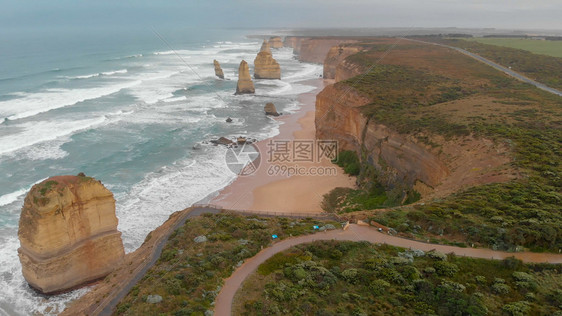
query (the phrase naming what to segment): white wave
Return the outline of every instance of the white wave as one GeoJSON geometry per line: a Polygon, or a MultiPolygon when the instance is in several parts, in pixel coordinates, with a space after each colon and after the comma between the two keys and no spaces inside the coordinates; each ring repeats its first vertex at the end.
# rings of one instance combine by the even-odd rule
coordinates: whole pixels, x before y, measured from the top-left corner
{"type": "Polygon", "coordinates": [[[118,70],[105,72],[101,72],[92,74],[75,76],[68,77],[64,77],[64,78],[73,79],[85,79],[102,76],[111,76],[117,74],[124,74],[128,72],[128,70],[126,69],[122,69],[118,70]]]}
{"type": "Polygon", "coordinates": [[[42,142],[54,140],[61,137],[72,134],[78,131],[87,129],[100,124],[108,119],[104,116],[90,119],[68,121],[50,121],[28,122],[15,126],[19,131],[16,133],[0,137],[0,155],[16,151],[42,142]]]}
{"type": "Polygon", "coordinates": [[[127,252],[133,251],[140,246],[148,233],[166,221],[171,213],[181,210],[200,200],[212,192],[220,189],[232,181],[235,176],[227,167],[224,158],[225,148],[209,146],[204,148],[204,154],[194,159],[179,160],[171,165],[149,174],[128,192],[117,197],[117,215],[119,219],[119,229],[123,234],[123,241],[127,252]]]}
{"type": "Polygon", "coordinates": [[[168,103],[173,102],[186,100],[188,98],[185,96],[181,96],[177,97],[171,97],[167,99],[164,99],[163,101],[168,103]]]}
{"type": "Polygon", "coordinates": [[[46,178],[40,180],[25,188],[22,188],[16,191],[0,196],[0,206],[8,205],[18,200],[18,198],[19,198],[24,195],[30,190],[32,186],[41,182],[45,180],[46,178]]]}
{"type": "Polygon", "coordinates": [[[36,314],[47,315],[57,315],[63,311],[68,301],[78,298],[88,292],[91,288],[87,287],[64,294],[47,297],[38,296],[27,284],[21,272],[21,265],[17,254],[17,250],[19,246],[19,241],[17,237],[17,232],[13,231],[13,236],[2,238],[0,236],[0,244],[3,244],[0,248],[0,306],[4,313],[11,315],[32,315],[36,314]]]}
{"type": "Polygon", "coordinates": [[[77,103],[106,96],[118,92],[123,89],[131,87],[140,83],[140,81],[130,81],[121,83],[86,89],[50,89],[40,92],[28,94],[20,98],[4,101],[0,101],[0,116],[6,117],[10,120],[15,120],[33,116],[56,109],[73,105],[77,103]]]}

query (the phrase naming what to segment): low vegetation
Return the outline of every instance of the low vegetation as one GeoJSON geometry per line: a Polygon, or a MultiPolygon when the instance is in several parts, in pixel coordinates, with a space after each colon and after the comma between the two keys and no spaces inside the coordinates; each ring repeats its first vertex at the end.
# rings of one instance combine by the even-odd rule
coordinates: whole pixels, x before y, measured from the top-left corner
{"type": "MultiPolygon", "coordinates": [[[[428,37],[423,39],[461,48],[477,54],[489,59],[503,66],[508,67],[529,77],[539,82],[560,90],[562,89],[562,74],[559,70],[562,69],[562,56],[557,57],[537,54],[530,51],[528,45],[523,49],[513,48],[490,43],[486,44],[476,41],[460,39],[437,37],[428,37]]],[[[560,42],[552,42],[554,46],[548,50],[556,51],[555,45],[560,42]]],[[[556,46],[560,47],[561,43],[556,46]]]]}
{"type": "Polygon", "coordinates": [[[471,38],[468,40],[478,42],[484,44],[493,45],[525,50],[532,53],[546,55],[554,57],[562,58],[562,40],[541,40],[525,38],[471,38]]]}
{"type": "MultiPolygon", "coordinates": [[[[517,250],[525,248],[535,251],[559,252],[562,247],[562,163],[561,159],[562,129],[562,99],[506,76],[490,67],[471,61],[469,57],[451,54],[442,48],[424,45],[429,58],[416,59],[420,66],[414,65],[408,55],[390,61],[393,65],[377,65],[368,73],[337,84],[354,88],[374,100],[362,108],[364,115],[405,135],[413,136],[420,142],[439,150],[444,142],[435,142],[436,136],[461,143],[463,137],[486,138],[509,148],[513,160],[510,167],[520,175],[518,179],[505,183],[488,184],[469,188],[445,198],[373,215],[371,219],[393,228],[407,236],[426,239],[450,238],[458,243],[479,245],[504,250],[517,250]],[[483,100],[474,103],[465,100],[483,100]],[[469,110],[471,115],[462,113],[469,110]]],[[[372,199],[382,202],[379,207],[391,206],[416,201],[419,195],[409,190],[407,198],[395,192],[396,199],[379,200],[378,190],[369,191],[362,188],[362,192],[341,189],[335,190],[325,196],[325,209],[337,212],[345,212],[373,209],[372,204],[361,202],[372,199]]],[[[522,58],[548,72],[562,67],[554,57],[542,56],[502,47],[492,46],[467,41],[438,38],[433,40],[449,44],[476,45],[490,54],[502,55],[506,58],[522,58]]],[[[362,53],[348,58],[366,69],[381,56],[375,51],[362,53]]],[[[364,176],[374,167],[361,156],[359,179],[372,181],[370,188],[377,188],[382,182],[378,178],[364,176]]],[[[406,51],[414,55],[410,44],[406,51]]],[[[560,72],[553,71],[552,76],[560,76],[560,72]]],[[[387,197],[391,191],[385,186],[387,197]]],[[[396,55],[401,55],[398,45],[396,55]]]]}
{"type": "Polygon", "coordinates": [[[259,267],[257,273],[248,278],[236,296],[234,314],[239,315],[562,315],[562,267],[558,265],[526,265],[515,259],[500,261],[466,258],[434,252],[415,251],[384,245],[375,245],[364,242],[347,242],[325,241],[295,247],[274,256],[259,267]]]}
{"type": "Polygon", "coordinates": [[[277,235],[277,239],[283,239],[292,236],[314,233],[313,225],[323,226],[329,224],[337,228],[338,223],[318,221],[311,219],[265,218],[220,214],[214,215],[207,214],[188,220],[185,225],[174,232],[166,244],[158,261],[144,276],[120,303],[117,307],[115,315],[208,315],[213,308],[214,300],[224,281],[245,259],[253,256],[264,247],[268,246],[273,242],[272,235],[277,235]],[[153,304],[149,298],[153,298],[157,295],[163,299],[159,302],[153,304]]]}

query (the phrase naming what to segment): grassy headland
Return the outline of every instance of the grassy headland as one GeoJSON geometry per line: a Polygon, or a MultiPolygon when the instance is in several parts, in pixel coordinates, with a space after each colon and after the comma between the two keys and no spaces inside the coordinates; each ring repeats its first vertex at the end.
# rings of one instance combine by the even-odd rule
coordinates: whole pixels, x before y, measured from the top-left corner
{"type": "MultiPolygon", "coordinates": [[[[403,50],[399,44],[388,57],[380,59],[384,53],[373,44],[373,49],[348,57],[347,61],[365,70],[365,74],[337,83],[343,89],[350,87],[370,98],[373,102],[362,107],[363,115],[400,133],[415,138],[418,142],[439,150],[445,150],[448,142],[462,143],[467,139],[489,139],[508,148],[512,161],[508,167],[521,176],[509,182],[483,184],[463,189],[448,197],[427,201],[414,207],[404,207],[381,213],[374,212],[371,219],[394,228],[410,237],[423,238],[447,235],[459,242],[472,243],[503,250],[525,247],[535,251],[558,252],[562,247],[562,163],[561,159],[562,131],[562,98],[539,90],[530,85],[522,83],[468,57],[444,48],[421,44],[417,46],[408,43],[403,50]]],[[[523,60],[537,67],[538,73],[550,76],[553,81],[560,80],[562,73],[551,69],[562,69],[562,58],[537,55],[523,51],[460,40],[438,39],[450,45],[481,50],[482,55],[491,59],[523,60]]],[[[373,204],[363,203],[374,194],[364,189],[365,198],[357,199],[358,193],[340,190],[326,195],[326,205],[330,205],[333,211],[345,212],[372,209],[373,204]]],[[[370,188],[377,187],[377,174],[367,160],[360,154],[359,180],[372,183],[370,188]]],[[[390,203],[382,203],[377,207],[389,207],[390,203]]],[[[416,200],[408,198],[407,203],[416,200]]]]}

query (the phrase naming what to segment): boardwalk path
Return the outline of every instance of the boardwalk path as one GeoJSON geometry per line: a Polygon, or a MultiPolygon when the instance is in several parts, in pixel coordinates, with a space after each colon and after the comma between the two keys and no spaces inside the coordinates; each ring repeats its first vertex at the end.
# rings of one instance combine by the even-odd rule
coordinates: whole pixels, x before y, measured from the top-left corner
{"type": "Polygon", "coordinates": [[[218,295],[215,301],[215,315],[220,316],[231,315],[231,309],[234,296],[236,292],[246,278],[256,270],[258,266],[277,253],[288,249],[296,245],[321,240],[362,241],[367,241],[373,243],[383,243],[399,247],[417,249],[425,251],[434,250],[445,253],[453,253],[459,256],[490,259],[504,259],[510,257],[514,257],[528,263],[562,263],[562,255],[547,253],[535,253],[525,252],[513,253],[497,251],[487,249],[465,248],[425,243],[388,235],[370,227],[355,225],[349,225],[347,230],[336,230],[320,233],[287,239],[274,244],[274,245],[263,250],[253,257],[246,260],[246,262],[241,266],[227,279],[221,291],[218,295]]]}

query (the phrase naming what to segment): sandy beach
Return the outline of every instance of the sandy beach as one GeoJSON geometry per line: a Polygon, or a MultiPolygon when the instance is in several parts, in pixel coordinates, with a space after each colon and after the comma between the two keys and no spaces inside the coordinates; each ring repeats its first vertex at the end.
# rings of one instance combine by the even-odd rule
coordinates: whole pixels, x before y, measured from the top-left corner
{"type": "Polygon", "coordinates": [[[336,187],[354,187],[355,179],[345,174],[341,168],[331,163],[329,159],[316,159],[318,147],[316,143],[311,143],[315,138],[315,105],[316,95],[326,86],[323,79],[315,79],[304,82],[317,88],[313,91],[299,95],[298,100],[301,104],[301,109],[296,113],[275,118],[282,122],[279,135],[272,138],[260,141],[255,144],[259,150],[261,158],[258,169],[250,175],[237,177],[234,182],[219,192],[218,196],[211,200],[211,204],[234,210],[246,210],[266,212],[301,213],[322,213],[321,202],[324,194],[336,187]],[[304,161],[298,161],[291,159],[281,162],[272,157],[279,153],[277,146],[285,142],[291,146],[298,143],[309,143],[314,145],[314,159],[304,161]]]}

